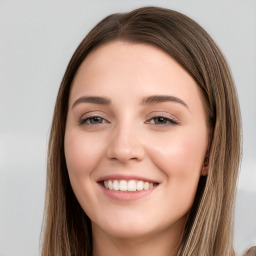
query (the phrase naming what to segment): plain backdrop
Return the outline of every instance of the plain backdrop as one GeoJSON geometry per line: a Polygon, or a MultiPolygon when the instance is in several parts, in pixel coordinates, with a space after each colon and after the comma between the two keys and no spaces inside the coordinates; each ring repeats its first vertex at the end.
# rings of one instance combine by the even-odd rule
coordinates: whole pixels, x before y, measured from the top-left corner
{"type": "Polygon", "coordinates": [[[129,11],[137,7],[155,5],[169,8],[182,12],[195,20],[209,32],[223,51],[231,67],[236,84],[240,100],[243,123],[243,132],[244,150],[238,189],[235,219],[235,247],[239,253],[249,246],[256,243],[256,101],[256,0],[171,0],[167,1],[159,0],[115,0],[71,1],[0,0],[0,256],[34,256],[39,255],[39,244],[45,192],[47,143],[55,100],[60,82],[66,67],[75,49],[83,38],[94,25],[107,15],[116,12],[129,11]]]}

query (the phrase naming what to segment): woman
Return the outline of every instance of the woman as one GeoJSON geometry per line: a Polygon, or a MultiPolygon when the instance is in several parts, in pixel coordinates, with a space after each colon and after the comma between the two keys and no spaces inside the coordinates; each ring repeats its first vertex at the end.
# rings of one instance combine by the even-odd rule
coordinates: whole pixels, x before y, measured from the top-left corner
{"type": "Polygon", "coordinates": [[[56,103],[49,144],[46,205],[45,210],[45,225],[42,255],[164,255],[205,255],[212,256],[235,255],[232,244],[233,222],[233,211],[237,177],[240,158],[240,115],[235,87],[227,64],[221,52],[211,38],[199,25],[189,18],[177,12],[161,8],[149,7],[138,9],[128,13],[111,15],[100,22],[85,38],[75,52],[68,66],[61,85],[56,103]]]}

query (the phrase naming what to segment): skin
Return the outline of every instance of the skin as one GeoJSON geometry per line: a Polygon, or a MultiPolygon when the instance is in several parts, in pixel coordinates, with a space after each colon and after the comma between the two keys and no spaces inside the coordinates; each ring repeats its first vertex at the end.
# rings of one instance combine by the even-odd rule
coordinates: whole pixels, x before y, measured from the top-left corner
{"type": "Polygon", "coordinates": [[[203,98],[200,90],[193,78],[173,59],[163,51],[153,46],[142,44],[135,44],[118,41],[114,41],[100,47],[89,54],[78,69],[71,88],[66,126],[65,141],[65,156],[71,184],[78,201],[92,222],[93,242],[93,256],[136,255],[172,255],[181,238],[187,218],[193,202],[205,157],[208,145],[209,132],[203,98]],[[102,191],[102,187],[97,181],[107,175],[140,176],[156,181],[158,185],[147,195],[139,199],[126,201],[109,198],[102,191]],[[87,103],[77,99],[87,96],[103,97],[112,100],[110,104],[87,103]],[[145,98],[153,95],[172,96],[178,98],[181,102],[171,100],[165,101],[146,103],[145,98]],[[100,117],[93,120],[93,116],[100,117]]]}

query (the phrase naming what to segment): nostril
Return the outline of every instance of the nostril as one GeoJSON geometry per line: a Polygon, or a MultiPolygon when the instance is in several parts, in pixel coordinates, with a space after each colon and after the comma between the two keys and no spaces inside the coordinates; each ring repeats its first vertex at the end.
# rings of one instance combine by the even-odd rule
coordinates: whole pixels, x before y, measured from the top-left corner
{"type": "Polygon", "coordinates": [[[112,137],[110,139],[110,143],[106,149],[105,156],[110,160],[117,160],[121,162],[125,162],[127,161],[134,160],[139,161],[143,159],[145,154],[144,150],[143,145],[138,138],[134,134],[136,131],[130,127],[128,131],[127,128],[123,123],[122,128],[120,124],[118,131],[112,133],[112,137]]]}
{"type": "Polygon", "coordinates": [[[107,158],[111,160],[117,160],[121,162],[124,162],[132,160],[141,161],[144,157],[144,151],[139,145],[135,145],[132,147],[123,145],[123,146],[114,144],[116,145],[112,145],[107,149],[106,154],[107,158]]]}

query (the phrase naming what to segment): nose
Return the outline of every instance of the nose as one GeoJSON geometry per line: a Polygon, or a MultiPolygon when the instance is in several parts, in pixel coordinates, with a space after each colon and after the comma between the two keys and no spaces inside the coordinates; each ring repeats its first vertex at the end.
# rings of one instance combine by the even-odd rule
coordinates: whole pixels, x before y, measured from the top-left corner
{"type": "Polygon", "coordinates": [[[133,160],[136,161],[141,161],[144,159],[145,155],[144,146],[143,148],[143,143],[141,143],[141,139],[138,133],[134,127],[125,128],[119,127],[118,127],[112,132],[110,141],[106,151],[106,155],[108,159],[115,160],[125,163],[125,162],[133,160]]]}

